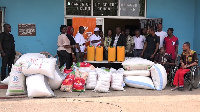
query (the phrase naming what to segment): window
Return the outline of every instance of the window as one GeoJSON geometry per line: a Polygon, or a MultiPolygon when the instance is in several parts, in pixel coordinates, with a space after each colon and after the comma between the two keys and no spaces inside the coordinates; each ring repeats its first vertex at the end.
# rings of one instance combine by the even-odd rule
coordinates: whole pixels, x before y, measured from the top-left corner
{"type": "Polygon", "coordinates": [[[66,12],[66,16],[70,16],[74,15],[81,16],[105,16],[118,17],[120,16],[125,17],[129,16],[130,17],[146,17],[146,0],[65,0],[66,8],[65,6],[66,12]]]}
{"type": "Polygon", "coordinates": [[[120,12],[120,16],[133,16],[138,17],[140,16],[145,17],[145,0],[120,0],[120,10],[121,8],[120,12]]]}
{"type": "Polygon", "coordinates": [[[94,0],[93,3],[93,15],[96,16],[117,16],[118,8],[118,0],[94,0]]]}
{"type": "Polygon", "coordinates": [[[91,0],[66,0],[66,15],[80,15],[87,16],[91,16],[91,0]]]}

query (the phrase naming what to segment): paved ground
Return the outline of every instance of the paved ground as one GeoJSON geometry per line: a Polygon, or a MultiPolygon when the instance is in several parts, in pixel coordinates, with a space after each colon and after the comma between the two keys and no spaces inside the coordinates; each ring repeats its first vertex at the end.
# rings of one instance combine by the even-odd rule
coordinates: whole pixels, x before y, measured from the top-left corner
{"type": "MultiPolygon", "coordinates": [[[[157,91],[138,89],[126,87],[126,91],[112,91],[109,93],[97,93],[90,91],[92,90],[87,90],[83,93],[73,92],[74,93],[60,92],[59,90],[55,91],[56,97],[52,98],[40,98],[32,99],[25,97],[26,98],[4,99],[0,99],[0,112],[40,112],[38,111],[47,112],[65,112],[63,111],[72,112],[128,112],[150,112],[148,111],[155,112],[186,112],[190,111],[195,112],[200,112],[200,89],[194,89],[193,91],[189,91],[185,87],[185,91],[179,92],[181,91],[170,91],[171,87],[167,87],[164,91],[157,91]]],[[[0,96],[1,98],[5,97],[6,89],[0,89],[0,96]]],[[[20,96],[23,97],[25,96],[20,96]]]]}

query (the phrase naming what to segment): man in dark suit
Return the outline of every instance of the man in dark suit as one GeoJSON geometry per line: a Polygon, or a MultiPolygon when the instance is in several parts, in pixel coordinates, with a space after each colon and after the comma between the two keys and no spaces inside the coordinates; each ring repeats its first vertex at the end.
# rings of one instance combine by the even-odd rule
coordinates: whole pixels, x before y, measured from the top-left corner
{"type": "Polygon", "coordinates": [[[126,39],[125,35],[122,35],[121,33],[121,29],[122,28],[118,27],[116,29],[116,35],[113,35],[111,43],[111,46],[115,47],[120,46],[124,46],[125,48],[126,44],[126,39]]]}

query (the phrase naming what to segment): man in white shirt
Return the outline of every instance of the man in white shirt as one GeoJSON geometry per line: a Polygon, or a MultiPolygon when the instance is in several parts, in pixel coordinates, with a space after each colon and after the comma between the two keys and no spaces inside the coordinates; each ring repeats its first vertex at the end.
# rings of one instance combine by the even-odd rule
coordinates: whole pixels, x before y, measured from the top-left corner
{"type": "Polygon", "coordinates": [[[140,31],[139,30],[135,30],[135,36],[133,36],[133,38],[135,43],[134,52],[133,50],[134,57],[140,57],[143,50],[144,45],[146,38],[144,36],[140,35],[140,31]]]}
{"type": "Polygon", "coordinates": [[[157,27],[157,32],[154,33],[159,37],[160,37],[160,41],[159,50],[162,46],[163,47],[164,38],[168,36],[166,32],[164,31],[162,31],[162,24],[158,24],[157,27]]]}
{"type": "Polygon", "coordinates": [[[84,57],[85,45],[85,40],[83,36],[83,34],[85,31],[84,27],[82,26],[79,27],[79,32],[76,34],[75,39],[76,44],[80,46],[80,48],[76,48],[76,56],[77,62],[83,62],[84,61],[84,57]]]}
{"type": "Polygon", "coordinates": [[[94,30],[94,34],[90,37],[90,45],[92,46],[96,46],[94,47],[98,46],[101,46],[102,39],[101,38],[99,35],[100,30],[99,29],[97,26],[94,30]]]}

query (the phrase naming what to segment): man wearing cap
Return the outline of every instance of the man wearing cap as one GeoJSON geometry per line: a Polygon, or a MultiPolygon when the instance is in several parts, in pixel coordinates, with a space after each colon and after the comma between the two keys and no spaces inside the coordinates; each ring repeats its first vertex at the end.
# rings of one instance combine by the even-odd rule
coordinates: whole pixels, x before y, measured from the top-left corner
{"type": "Polygon", "coordinates": [[[102,42],[102,40],[100,36],[99,35],[100,30],[99,29],[97,26],[94,30],[94,34],[90,37],[90,45],[92,46],[96,46],[94,47],[98,46],[101,46],[102,42]]]}

